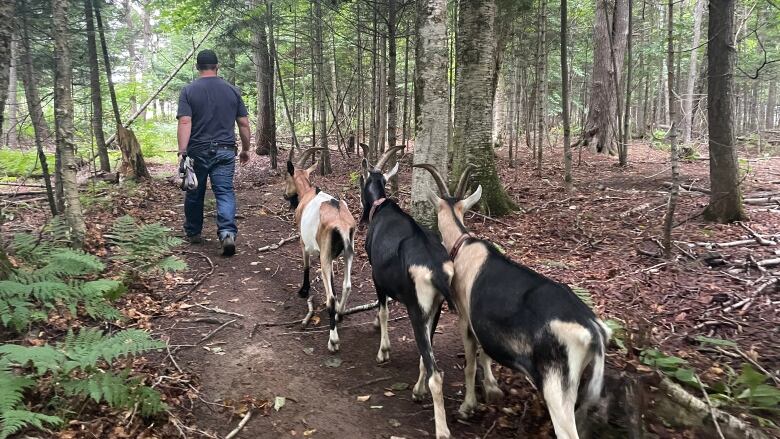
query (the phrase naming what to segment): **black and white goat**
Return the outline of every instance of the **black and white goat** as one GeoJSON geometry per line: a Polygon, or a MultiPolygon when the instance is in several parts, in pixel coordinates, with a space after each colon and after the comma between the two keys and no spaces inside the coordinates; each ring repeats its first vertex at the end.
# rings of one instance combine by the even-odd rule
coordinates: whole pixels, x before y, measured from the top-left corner
{"type": "Polygon", "coordinates": [[[326,304],[330,319],[330,331],[328,345],[329,352],[339,351],[339,339],[337,329],[337,323],[339,316],[344,310],[351,291],[351,272],[354,253],[354,241],[355,221],[346,203],[314,187],[310,181],[310,175],[316,169],[317,163],[306,169],[301,169],[309,156],[321,148],[312,148],[305,151],[298,162],[294,162],[294,147],[290,152],[287,163],[286,186],[284,198],[295,208],[295,221],[299,229],[304,268],[302,285],[298,293],[301,298],[309,297],[310,285],[309,273],[310,267],[310,256],[319,253],[324,287],[326,295],[326,304]],[[336,301],[333,285],[333,261],[343,253],[345,266],[341,300],[336,301]]]}
{"type": "MultiPolygon", "coordinates": [[[[481,185],[470,196],[463,198],[472,167],[467,167],[457,187],[455,195],[451,196],[443,179],[432,165],[415,165],[431,172],[439,189],[440,197],[431,191],[430,198],[437,210],[438,223],[444,243],[454,263],[455,273],[452,283],[466,355],[465,382],[467,395],[459,410],[461,416],[470,416],[477,404],[474,388],[478,345],[491,358],[509,368],[525,371],[543,393],[557,437],[563,439],[578,439],[575,417],[575,408],[581,376],[588,365],[592,363],[592,375],[586,392],[586,405],[599,398],[602,388],[606,347],[610,334],[609,328],[564,284],[556,282],[504,256],[490,242],[479,239],[470,234],[464,225],[464,214],[481,199],[481,185]]],[[[488,377],[491,362],[481,362],[488,377]]],[[[485,385],[486,390],[497,390],[494,381],[485,385]]]]}
{"type": "Polygon", "coordinates": [[[361,221],[369,223],[365,245],[380,306],[377,318],[381,332],[381,340],[376,362],[389,361],[390,340],[388,334],[388,320],[387,297],[405,304],[420,354],[420,374],[413,391],[413,398],[420,401],[429,388],[433,400],[436,432],[437,439],[450,438],[450,432],[447,426],[442,387],[442,374],[437,371],[432,346],[432,340],[444,300],[451,304],[450,285],[453,273],[453,265],[438,237],[418,224],[393,201],[387,198],[385,188],[387,181],[398,171],[398,162],[390,172],[383,174],[382,168],[395,150],[401,148],[390,148],[375,166],[370,166],[366,158],[362,160],[362,174],[360,178],[363,213],[361,221]]]}

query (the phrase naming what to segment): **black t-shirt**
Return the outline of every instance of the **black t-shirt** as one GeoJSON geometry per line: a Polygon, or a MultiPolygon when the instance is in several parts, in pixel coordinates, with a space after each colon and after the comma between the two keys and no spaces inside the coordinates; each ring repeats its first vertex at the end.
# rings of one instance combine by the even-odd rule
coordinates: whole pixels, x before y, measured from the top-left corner
{"type": "Polygon", "coordinates": [[[204,77],[197,79],[183,88],[180,95],[177,114],[177,119],[184,116],[192,116],[192,128],[188,148],[204,146],[213,142],[222,145],[236,144],[235,129],[236,118],[249,115],[239,90],[221,78],[216,77],[204,77]]]}

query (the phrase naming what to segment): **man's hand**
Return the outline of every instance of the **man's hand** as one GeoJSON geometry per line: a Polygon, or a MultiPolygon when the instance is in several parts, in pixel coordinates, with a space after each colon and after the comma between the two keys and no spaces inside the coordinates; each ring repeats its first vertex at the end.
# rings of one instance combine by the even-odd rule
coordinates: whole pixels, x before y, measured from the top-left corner
{"type": "Polygon", "coordinates": [[[242,165],[248,163],[250,160],[250,155],[248,151],[244,150],[242,150],[239,155],[239,160],[242,165]]]}

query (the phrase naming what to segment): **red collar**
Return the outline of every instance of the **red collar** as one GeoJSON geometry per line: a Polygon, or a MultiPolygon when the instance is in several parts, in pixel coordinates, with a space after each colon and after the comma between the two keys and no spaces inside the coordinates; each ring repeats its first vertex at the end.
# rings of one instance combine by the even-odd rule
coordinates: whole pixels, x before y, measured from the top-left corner
{"type": "Polygon", "coordinates": [[[374,201],[371,207],[369,214],[369,223],[371,222],[375,212],[378,207],[388,199],[383,197],[374,201]]]}
{"type": "Polygon", "coordinates": [[[468,238],[475,238],[475,236],[468,232],[462,234],[455,242],[450,252],[450,259],[454,261],[457,256],[460,249],[468,238]]]}

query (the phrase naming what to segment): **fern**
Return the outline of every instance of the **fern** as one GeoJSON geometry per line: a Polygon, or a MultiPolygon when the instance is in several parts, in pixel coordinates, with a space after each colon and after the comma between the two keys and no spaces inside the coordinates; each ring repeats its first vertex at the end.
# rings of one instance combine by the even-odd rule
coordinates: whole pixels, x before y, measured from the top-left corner
{"type": "Polygon", "coordinates": [[[7,369],[0,365],[0,439],[4,439],[30,425],[40,429],[44,428],[43,423],[53,426],[60,425],[63,421],[57,417],[33,412],[26,410],[22,404],[24,391],[34,386],[35,381],[26,377],[18,376],[12,373],[7,369]]]}
{"type": "Polygon", "coordinates": [[[110,337],[103,335],[101,331],[93,329],[83,329],[76,335],[70,330],[61,346],[67,359],[64,364],[64,369],[67,373],[76,368],[86,369],[97,364],[100,359],[111,365],[119,357],[135,355],[148,351],[165,347],[164,343],[151,339],[147,332],[135,329],[121,331],[110,337]]]}
{"type": "Polygon", "coordinates": [[[109,234],[105,235],[107,241],[116,247],[116,254],[113,259],[122,263],[128,267],[132,275],[145,276],[182,270],[186,268],[186,264],[178,258],[170,255],[172,248],[181,244],[183,240],[170,236],[170,229],[157,223],[139,225],[134,218],[126,215],[117,219],[110,230],[109,234]]]}

